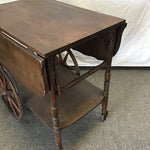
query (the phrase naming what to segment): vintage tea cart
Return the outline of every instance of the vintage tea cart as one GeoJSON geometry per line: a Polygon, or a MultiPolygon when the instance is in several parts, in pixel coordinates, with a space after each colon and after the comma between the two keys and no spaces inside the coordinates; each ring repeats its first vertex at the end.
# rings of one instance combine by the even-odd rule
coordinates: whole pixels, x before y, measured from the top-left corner
{"type": "Polygon", "coordinates": [[[0,94],[2,99],[10,112],[16,119],[21,120],[22,116],[22,101],[27,105],[36,116],[50,129],[54,131],[56,145],[58,150],[62,150],[61,133],[61,129],[69,126],[81,118],[98,105],[102,104],[101,120],[104,121],[108,113],[107,108],[110,75],[112,57],[115,55],[119,48],[123,31],[126,26],[125,20],[95,12],[54,1],[44,0],[24,0],[11,3],[0,5],[0,94]],[[103,63],[91,69],[86,73],[80,76],[80,71],[76,60],[70,48],[73,48],[86,55],[95,57],[99,60],[103,60],[103,63]],[[104,87],[104,90],[99,89],[84,79],[98,70],[106,67],[104,87]],[[72,72],[66,62],[69,55],[76,66],[74,68],[76,73],[72,72]],[[66,51],[68,53],[62,58],[62,52],[66,51]]]}

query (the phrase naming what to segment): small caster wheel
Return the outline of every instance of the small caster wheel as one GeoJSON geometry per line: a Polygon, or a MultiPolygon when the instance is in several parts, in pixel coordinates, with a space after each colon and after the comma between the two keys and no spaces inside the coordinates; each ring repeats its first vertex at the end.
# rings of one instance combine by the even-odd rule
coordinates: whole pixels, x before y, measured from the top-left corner
{"type": "Polygon", "coordinates": [[[108,112],[107,110],[105,114],[103,113],[101,114],[100,121],[103,122],[105,121],[108,114],[108,112]]]}

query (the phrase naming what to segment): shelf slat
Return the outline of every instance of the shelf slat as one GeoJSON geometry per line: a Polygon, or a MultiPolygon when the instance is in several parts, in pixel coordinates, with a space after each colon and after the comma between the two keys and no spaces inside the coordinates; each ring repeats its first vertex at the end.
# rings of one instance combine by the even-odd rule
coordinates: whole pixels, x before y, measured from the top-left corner
{"type": "MultiPolygon", "coordinates": [[[[78,84],[62,93],[62,96],[57,96],[58,105],[59,107],[60,127],[64,128],[72,124],[81,118],[94,108],[99,104],[100,104],[103,99],[103,94],[102,90],[101,90],[85,80],[83,80],[78,84]]],[[[49,94],[43,97],[37,97],[31,94],[28,90],[24,88],[21,92],[22,93],[22,98],[30,109],[48,128],[52,129],[52,125],[50,109],[50,98],[49,94]]],[[[62,66],[60,70],[62,74],[58,74],[62,77],[60,79],[64,78],[63,83],[66,83],[65,78],[69,81],[68,78],[75,78],[76,75],[69,70],[65,68],[64,67],[64,71],[62,71],[62,66]],[[71,77],[71,73],[72,75],[74,77],[71,77]]]]}

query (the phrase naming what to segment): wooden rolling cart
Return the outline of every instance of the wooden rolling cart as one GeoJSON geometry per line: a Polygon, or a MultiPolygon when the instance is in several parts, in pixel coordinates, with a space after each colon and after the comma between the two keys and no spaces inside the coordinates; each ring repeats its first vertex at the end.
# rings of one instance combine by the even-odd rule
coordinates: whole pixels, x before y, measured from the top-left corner
{"type": "Polygon", "coordinates": [[[61,129],[65,128],[78,120],[98,105],[102,104],[101,120],[104,121],[107,115],[107,107],[109,86],[111,63],[112,57],[115,55],[119,48],[123,31],[126,26],[125,20],[107,15],[83,9],[69,5],[54,1],[44,0],[23,0],[1,5],[0,6],[0,95],[11,113],[16,119],[21,120],[22,116],[22,109],[21,100],[25,101],[25,103],[42,122],[50,129],[54,131],[56,145],[58,150],[62,150],[61,133],[61,129]],[[80,76],[80,71],[75,58],[70,49],[71,47],[86,55],[92,56],[100,60],[104,62],[93,68],[86,73],[80,76]],[[84,79],[98,70],[105,67],[106,69],[104,86],[104,90],[101,90],[84,79]],[[68,55],[70,55],[75,65],[76,74],[72,72],[66,62],[68,55]],[[66,57],[62,57],[61,53],[67,51],[66,57]],[[18,87],[18,82],[23,85],[18,87]]]}

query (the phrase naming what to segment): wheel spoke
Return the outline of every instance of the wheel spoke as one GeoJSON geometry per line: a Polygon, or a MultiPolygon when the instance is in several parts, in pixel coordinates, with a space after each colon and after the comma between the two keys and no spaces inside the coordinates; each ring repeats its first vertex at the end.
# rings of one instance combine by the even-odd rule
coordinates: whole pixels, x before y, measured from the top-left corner
{"type": "Polygon", "coordinates": [[[7,85],[7,82],[4,74],[2,74],[2,80],[3,88],[6,92],[7,85]]]}
{"type": "Polygon", "coordinates": [[[59,62],[63,63],[62,62],[62,56],[59,52],[58,57],[59,62]]]}
{"type": "Polygon", "coordinates": [[[77,61],[71,50],[68,50],[68,53],[72,59],[73,62],[75,66],[76,73],[79,75],[80,75],[80,69],[77,61]]]}
{"type": "Polygon", "coordinates": [[[8,90],[7,93],[9,96],[8,97],[10,98],[13,105],[17,110],[19,113],[21,111],[17,106],[19,106],[18,97],[16,93],[16,91],[11,81],[9,81],[9,83],[11,90],[8,90]],[[14,95],[17,103],[17,105],[16,105],[14,101],[10,95],[14,95]]]}
{"type": "Polygon", "coordinates": [[[17,94],[15,89],[11,81],[9,81],[9,84],[12,91],[15,97],[17,98],[17,94]]]}
{"type": "Polygon", "coordinates": [[[1,77],[0,79],[0,87],[4,88],[3,87],[3,85],[1,77]]]}
{"type": "Polygon", "coordinates": [[[64,64],[66,64],[67,59],[69,54],[68,55],[68,51],[62,62],[64,64]]]}
{"type": "Polygon", "coordinates": [[[12,110],[12,112],[16,118],[18,116],[12,104],[12,101],[8,95],[7,99],[8,97],[8,101],[12,110]]]}
{"type": "Polygon", "coordinates": [[[8,96],[9,103],[10,101],[11,103],[14,107],[15,107],[18,112],[20,112],[20,110],[16,104],[11,96],[8,96]]]}
{"type": "Polygon", "coordinates": [[[4,89],[4,85],[3,81],[4,79],[3,78],[3,74],[2,77],[0,79],[0,86],[3,90],[4,89]]]}

